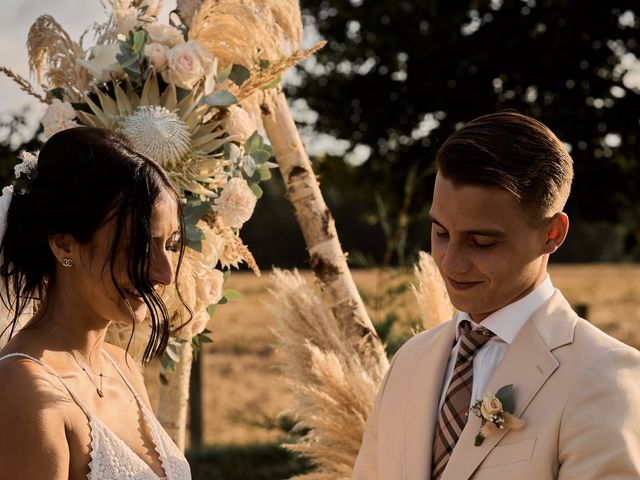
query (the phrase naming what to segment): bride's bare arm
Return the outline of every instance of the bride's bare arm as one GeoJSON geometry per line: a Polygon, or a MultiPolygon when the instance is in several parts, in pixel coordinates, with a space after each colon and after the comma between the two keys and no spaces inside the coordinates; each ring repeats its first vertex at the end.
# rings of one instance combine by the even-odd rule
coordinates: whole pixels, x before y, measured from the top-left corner
{"type": "Polygon", "coordinates": [[[10,478],[17,480],[34,480],[38,479],[66,480],[69,476],[69,450],[65,430],[65,420],[62,411],[59,407],[61,394],[48,374],[42,371],[40,367],[25,359],[7,359],[0,362],[0,471],[4,474],[11,473],[10,478]]]}

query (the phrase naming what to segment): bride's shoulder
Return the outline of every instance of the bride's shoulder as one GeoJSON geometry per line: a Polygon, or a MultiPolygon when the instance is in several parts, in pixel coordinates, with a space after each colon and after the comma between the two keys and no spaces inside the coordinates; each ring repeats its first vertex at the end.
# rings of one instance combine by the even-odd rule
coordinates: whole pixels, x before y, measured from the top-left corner
{"type": "Polygon", "coordinates": [[[22,355],[11,355],[4,351],[0,357],[0,403],[0,412],[10,412],[14,415],[19,415],[20,411],[30,412],[39,411],[60,412],[59,405],[68,400],[64,388],[56,376],[40,364],[32,359],[22,355]]]}

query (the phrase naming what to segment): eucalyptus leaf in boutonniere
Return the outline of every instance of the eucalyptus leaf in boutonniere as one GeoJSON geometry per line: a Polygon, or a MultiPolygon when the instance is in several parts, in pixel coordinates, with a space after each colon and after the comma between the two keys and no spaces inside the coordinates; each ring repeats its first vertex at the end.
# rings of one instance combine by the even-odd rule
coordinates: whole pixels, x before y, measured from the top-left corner
{"type": "Polygon", "coordinates": [[[501,388],[494,394],[489,392],[481,399],[476,400],[469,411],[481,419],[481,427],[479,432],[475,438],[474,446],[480,446],[486,437],[500,430],[507,428],[515,430],[522,428],[525,424],[523,420],[513,414],[515,404],[513,394],[513,385],[509,384],[501,388]]]}

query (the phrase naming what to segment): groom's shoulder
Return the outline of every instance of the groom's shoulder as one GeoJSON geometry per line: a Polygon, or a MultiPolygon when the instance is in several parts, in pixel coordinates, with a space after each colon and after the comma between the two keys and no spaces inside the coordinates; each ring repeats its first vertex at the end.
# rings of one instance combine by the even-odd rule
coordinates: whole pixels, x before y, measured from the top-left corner
{"type": "Polygon", "coordinates": [[[432,347],[439,342],[448,340],[455,325],[455,318],[454,318],[429,329],[416,334],[406,342],[401,347],[396,354],[396,357],[403,357],[412,356],[417,353],[423,351],[432,347]]]}
{"type": "Polygon", "coordinates": [[[585,319],[578,318],[576,324],[574,336],[574,345],[584,352],[593,356],[598,356],[608,351],[613,355],[618,354],[625,355],[629,355],[640,358],[640,352],[636,349],[609,335],[585,319]]]}

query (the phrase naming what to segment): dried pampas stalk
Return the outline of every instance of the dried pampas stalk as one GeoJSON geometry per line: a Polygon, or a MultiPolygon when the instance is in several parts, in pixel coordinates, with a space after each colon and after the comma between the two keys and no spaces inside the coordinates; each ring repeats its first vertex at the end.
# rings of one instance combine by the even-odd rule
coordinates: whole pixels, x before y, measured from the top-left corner
{"type": "Polygon", "coordinates": [[[38,83],[47,82],[47,88],[64,88],[72,101],[80,100],[82,94],[88,87],[88,75],[82,73],[82,69],[76,65],[76,59],[83,58],[84,53],[80,46],[70,38],[68,34],[57,22],[54,18],[48,15],[42,15],[34,22],[29,31],[27,42],[30,70],[35,75],[38,83]]]}
{"type": "Polygon", "coordinates": [[[195,14],[190,24],[190,39],[197,40],[205,44],[218,59],[221,65],[240,64],[250,68],[258,65],[261,60],[275,61],[290,55],[299,49],[302,42],[302,24],[298,0],[246,0],[242,2],[235,0],[205,0],[195,14]]]}
{"type": "Polygon", "coordinates": [[[34,91],[32,85],[25,79],[19,75],[15,73],[6,67],[0,66],[0,71],[16,83],[23,91],[39,100],[42,103],[47,104],[51,103],[51,100],[41,95],[34,91]]]}
{"type": "Polygon", "coordinates": [[[448,320],[453,316],[455,309],[451,303],[443,280],[432,257],[427,253],[421,251],[419,254],[419,261],[414,270],[418,283],[412,286],[412,290],[417,301],[424,331],[430,329],[448,320]]]}
{"type": "Polygon", "coordinates": [[[229,90],[241,101],[251,96],[256,90],[274,80],[286,70],[307,58],[326,45],[326,41],[322,41],[310,48],[305,50],[299,51],[286,58],[281,59],[271,64],[265,69],[255,68],[251,71],[251,75],[248,80],[243,83],[240,88],[233,84],[229,90]]]}
{"type": "Polygon", "coordinates": [[[359,449],[367,418],[383,373],[366,369],[357,353],[348,348],[349,342],[347,335],[319,295],[298,273],[275,270],[271,290],[274,299],[271,307],[277,321],[274,331],[279,341],[280,348],[287,358],[282,370],[289,383],[293,396],[293,402],[287,412],[299,420],[296,428],[309,430],[299,443],[286,445],[287,448],[310,459],[316,467],[315,472],[294,478],[309,480],[326,480],[349,479],[359,449]]]}

